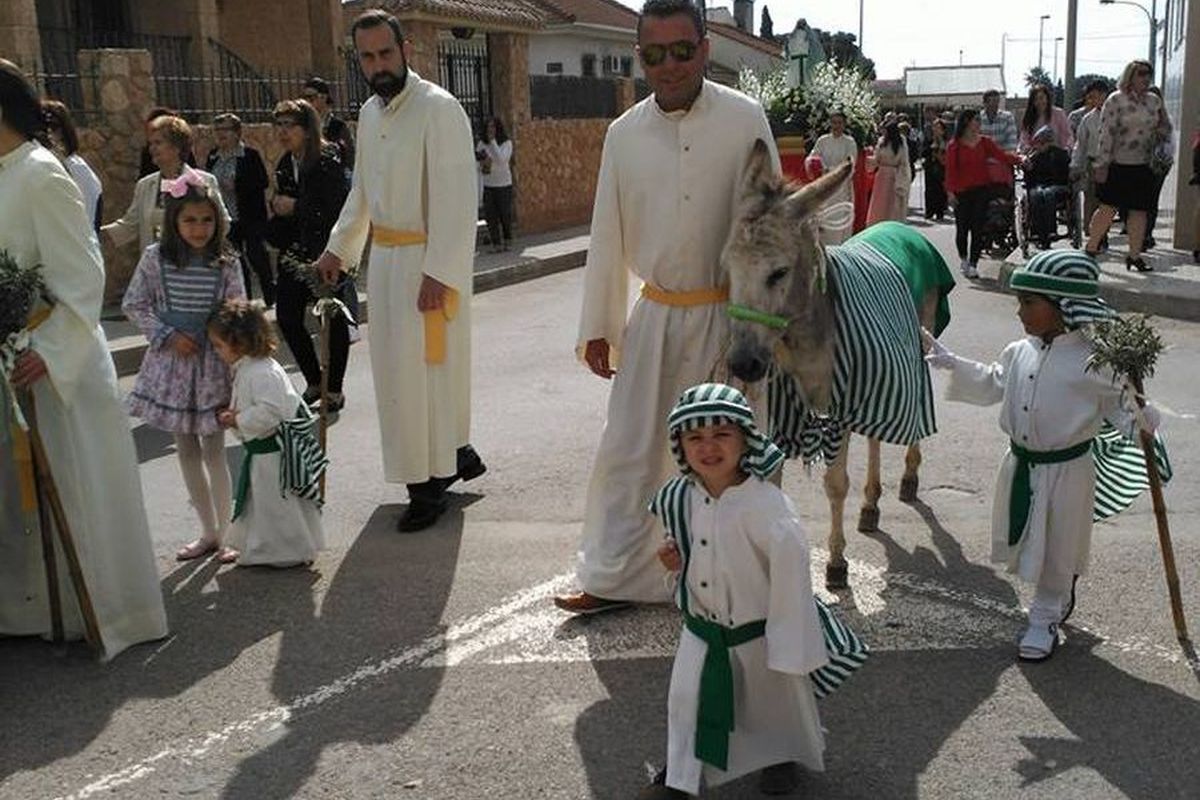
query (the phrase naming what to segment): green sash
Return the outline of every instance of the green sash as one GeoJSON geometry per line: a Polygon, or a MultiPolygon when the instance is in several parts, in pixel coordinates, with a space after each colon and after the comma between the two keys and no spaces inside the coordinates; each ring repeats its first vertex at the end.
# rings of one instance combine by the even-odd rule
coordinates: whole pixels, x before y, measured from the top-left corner
{"type": "Polygon", "coordinates": [[[252,461],[254,455],[281,452],[281,447],[276,436],[244,441],[243,444],[244,452],[236,488],[233,520],[239,519],[244,510],[245,503],[249,493],[252,461]]]}
{"type": "Polygon", "coordinates": [[[1050,464],[1067,462],[1083,456],[1091,450],[1093,439],[1088,439],[1073,446],[1059,450],[1045,451],[1032,451],[1022,447],[1014,442],[1010,442],[1010,451],[1018,461],[1013,477],[1009,505],[1009,545],[1014,546],[1019,542],[1024,532],[1031,508],[1032,496],[1030,466],[1036,464],[1050,464]]]}
{"type": "Polygon", "coordinates": [[[734,684],[729,649],[765,635],[766,620],[759,620],[741,625],[735,628],[728,628],[692,615],[684,610],[686,628],[708,645],[700,677],[699,703],[694,753],[697,758],[722,770],[727,769],[728,759],[729,735],[734,729],[734,684]]]}

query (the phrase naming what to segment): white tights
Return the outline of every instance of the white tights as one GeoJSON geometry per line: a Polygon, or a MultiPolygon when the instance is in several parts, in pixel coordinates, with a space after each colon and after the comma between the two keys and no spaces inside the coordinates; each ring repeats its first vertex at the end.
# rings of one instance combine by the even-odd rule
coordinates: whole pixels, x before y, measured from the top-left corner
{"type": "Polygon", "coordinates": [[[210,435],[178,434],[174,436],[181,470],[191,503],[200,518],[204,539],[219,542],[231,520],[232,510],[232,491],[231,478],[225,455],[225,437],[222,431],[210,435]]]}

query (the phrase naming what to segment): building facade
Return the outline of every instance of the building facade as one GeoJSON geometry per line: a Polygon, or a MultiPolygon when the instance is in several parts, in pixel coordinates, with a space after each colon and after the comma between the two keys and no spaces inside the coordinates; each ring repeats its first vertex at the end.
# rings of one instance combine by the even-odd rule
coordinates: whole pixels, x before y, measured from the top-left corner
{"type": "Polygon", "coordinates": [[[1193,167],[1192,145],[1200,129],[1200,0],[1168,0],[1161,40],[1164,51],[1164,72],[1161,79],[1167,111],[1175,127],[1177,148],[1175,166],[1168,175],[1160,199],[1160,220],[1174,222],[1173,246],[1187,250],[1200,250],[1200,187],[1189,184],[1193,167]]]}

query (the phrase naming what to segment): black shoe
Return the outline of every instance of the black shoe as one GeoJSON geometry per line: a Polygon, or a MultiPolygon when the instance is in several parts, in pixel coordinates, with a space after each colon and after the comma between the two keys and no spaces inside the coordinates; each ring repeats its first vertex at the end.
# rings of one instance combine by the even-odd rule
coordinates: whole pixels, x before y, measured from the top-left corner
{"type": "Polygon", "coordinates": [[[487,471],[487,467],[473,447],[468,444],[458,449],[456,455],[457,470],[456,479],[467,482],[481,476],[487,471]]]}
{"type": "Polygon", "coordinates": [[[794,762],[783,762],[763,769],[760,774],[759,789],[763,794],[772,795],[783,795],[792,793],[799,784],[800,780],[798,765],[794,762]]]}
{"type": "Polygon", "coordinates": [[[434,525],[447,508],[447,504],[444,498],[433,500],[416,497],[411,499],[409,506],[397,522],[396,531],[405,533],[421,531],[434,525]]]}
{"type": "Polygon", "coordinates": [[[1153,267],[1146,264],[1142,257],[1134,258],[1127,256],[1125,260],[1125,264],[1127,271],[1135,270],[1144,273],[1153,271],[1153,267]]]}
{"type": "Polygon", "coordinates": [[[1155,238],[1151,236],[1147,236],[1144,240],[1143,245],[1143,250],[1148,250],[1156,248],[1157,243],[1155,238]]]}

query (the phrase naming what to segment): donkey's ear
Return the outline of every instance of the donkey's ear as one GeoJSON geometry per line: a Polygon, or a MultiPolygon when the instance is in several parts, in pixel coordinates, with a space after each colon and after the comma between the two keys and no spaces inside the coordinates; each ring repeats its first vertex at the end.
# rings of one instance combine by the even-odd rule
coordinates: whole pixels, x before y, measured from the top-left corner
{"type": "Polygon", "coordinates": [[[787,215],[797,218],[808,216],[818,210],[825,202],[839,191],[845,181],[849,179],[853,164],[848,158],[843,164],[816,179],[788,197],[785,204],[787,215]]]}
{"type": "Polygon", "coordinates": [[[780,179],[775,170],[768,145],[763,139],[759,138],[755,142],[748,157],[743,174],[740,192],[740,204],[744,216],[757,216],[766,201],[778,192],[780,179]]]}

